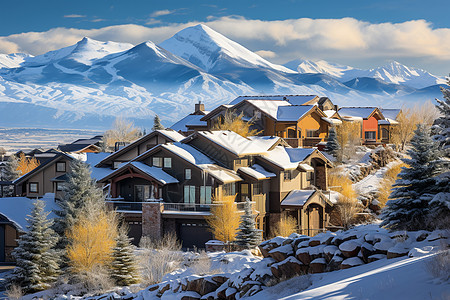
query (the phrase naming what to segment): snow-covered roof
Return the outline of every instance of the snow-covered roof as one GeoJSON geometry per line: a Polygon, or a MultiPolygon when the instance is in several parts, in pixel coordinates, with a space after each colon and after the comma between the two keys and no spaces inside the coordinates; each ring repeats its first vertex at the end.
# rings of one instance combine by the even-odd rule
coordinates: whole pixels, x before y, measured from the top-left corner
{"type": "Polygon", "coordinates": [[[58,161],[59,159],[66,158],[70,160],[71,160],[75,159],[73,157],[64,153],[58,153],[53,157],[49,158],[43,162],[37,167],[29,172],[24,174],[20,177],[16,179],[11,183],[16,184],[18,184],[22,182],[33,175],[50,166],[54,162],[58,161]]]}
{"type": "Polygon", "coordinates": [[[156,130],[156,131],[170,139],[175,142],[180,142],[183,138],[184,140],[185,136],[181,134],[174,130],[166,129],[162,129],[164,130],[156,130]]]}
{"type": "Polygon", "coordinates": [[[327,118],[331,118],[333,115],[337,113],[335,110],[324,110],[323,112],[326,116],[327,118]]]}
{"type": "Polygon", "coordinates": [[[381,112],[386,119],[389,119],[396,120],[396,119],[401,111],[401,109],[380,109],[381,112]]]}
{"type": "MultiPolygon", "coordinates": [[[[27,231],[26,227],[28,224],[26,220],[30,214],[33,206],[34,199],[23,197],[8,197],[4,198],[0,198],[0,215],[2,215],[14,224],[21,230],[27,231]]],[[[45,202],[45,211],[50,213],[47,218],[53,218],[57,216],[52,212],[60,207],[56,204],[53,193],[46,193],[41,200],[45,202]]]]}
{"type": "Polygon", "coordinates": [[[184,132],[188,130],[187,126],[207,126],[207,122],[205,121],[201,121],[201,119],[205,116],[203,115],[187,115],[187,116],[177,122],[170,127],[172,129],[176,131],[180,131],[184,132]]]}
{"type": "Polygon", "coordinates": [[[328,123],[332,125],[338,125],[342,124],[342,121],[338,119],[337,119],[322,117],[321,119],[328,123]]]}
{"type": "Polygon", "coordinates": [[[378,120],[378,124],[381,125],[390,125],[399,124],[396,120],[388,118],[383,119],[385,120],[378,120]]]}
{"type": "Polygon", "coordinates": [[[197,133],[202,136],[224,148],[233,153],[239,156],[249,154],[263,153],[268,150],[271,146],[270,145],[274,140],[271,138],[262,139],[255,138],[251,139],[243,137],[235,132],[227,130],[228,131],[198,131],[197,133]],[[257,141],[256,143],[252,141],[257,141]]]}
{"type": "Polygon", "coordinates": [[[341,107],[338,112],[344,118],[348,117],[353,118],[358,118],[367,119],[372,113],[376,108],[377,107],[341,107]]]}
{"type": "Polygon", "coordinates": [[[282,200],[281,205],[284,206],[303,206],[313,195],[317,191],[313,190],[293,190],[282,200]]]}
{"type": "Polygon", "coordinates": [[[299,165],[303,161],[317,149],[313,148],[285,148],[281,146],[277,146],[272,150],[267,152],[263,157],[263,158],[284,169],[296,169],[299,165]]]}
{"type": "Polygon", "coordinates": [[[254,166],[248,167],[240,167],[238,170],[258,180],[262,180],[267,178],[276,177],[276,174],[270,172],[266,170],[261,166],[257,164],[252,165],[254,166]]]}
{"type": "MultiPolygon", "coordinates": [[[[179,182],[178,180],[167,173],[160,168],[152,166],[149,166],[141,162],[138,162],[134,161],[129,163],[143,172],[155,179],[163,184],[177,183],[179,182]]],[[[127,164],[123,166],[124,168],[127,164]]]]}
{"type": "Polygon", "coordinates": [[[205,165],[201,166],[206,169],[204,170],[213,177],[225,184],[226,183],[228,183],[242,181],[243,179],[237,175],[237,173],[233,171],[227,169],[216,165],[205,165]]]}
{"type": "Polygon", "coordinates": [[[248,99],[263,100],[279,100],[277,101],[284,100],[290,102],[290,104],[295,105],[303,105],[319,97],[315,95],[263,95],[261,96],[240,96],[233,100],[230,104],[233,105],[237,104],[243,101],[248,99]]]}
{"type": "Polygon", "coordinates": [[[277,119],[278,110],[280,106],[292,106],[289,102],[285,101],[275,100],[245,100],[249,103],[250,103],[256,107],[260,110],[274,119],[277,119]]]}
{"type": "Polygon", "coordinates": [[[276,145],[281,139],[280,137],[274,136],[248,136],[250,137],[246,137],[249,139],[259,147],[263,150],[266,151],[270,149],[276,145]]]}
{"type": "Polygon", "coordinates": [[[95,167],[98,163],[110,155],[110,153],[106,153],[103,152],[99,153],[87,153],[86,164],[90,165],[91,171],[91,178],[97,180],[101,179],[105,177],[111,173],[115,171],[114,170],[108,167],[103,168],[101,167],[95,167]]]}
{"type": "Polygon", "coordinates": [[[298,106],[282,106],[278,107],[277,115],[276,117],[277,121],[297,121],[301,118],[309,113],[314,107],[313,105],[300,105],[298,106]]]}
{"type": "Polygon", "coordinates": [[[179,143],[169,143],[161,145],[161,147],[170,151],[176,155],[195,165],[200,166],[206,164],[214,164],[215,162],[208,157],[191,146],[187,144],[179,143]]]}

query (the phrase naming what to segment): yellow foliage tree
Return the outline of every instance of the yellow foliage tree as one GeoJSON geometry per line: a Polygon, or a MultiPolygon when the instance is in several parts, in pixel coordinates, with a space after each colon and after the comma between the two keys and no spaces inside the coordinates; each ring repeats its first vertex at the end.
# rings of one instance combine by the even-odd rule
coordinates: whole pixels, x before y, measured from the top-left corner
{"type": "Polygon", "coordinates": [[[18,166],[16,170],[21,172],[21,175],[23,175],[29,172],[34,169],[40,165],[39,161],[34,157],[28,159],[22,151],[19,156],[18,166]]]}
{"type": "Polygon", "coordinates": [[[392,189],[392,185],[394,184],[397,179],[397,177],[400,172],[402,168],[406,166],[407,165],[403,163],[399,163],[394,165],[388,169],[387,170],[384,175],[382,180],[381,180],[379,185],[379,189],[377,193],[377,199],[380,203],[380,207],[384,207],[389,199],[388,199],[392,189]]]}
{"type": "Polygon", "coordinates": [[[286,237],[293,233],[298,231],[298,225],[296,219],[291,216],[283,216],[280,220],[274,227],[272,234],[274,237],[277,236],[281,236],[286,237]]]}
{"type": "Polygon", "coordinates": [[[106,131],[103,137],[103,142],[106,147],[110,149],[114,149],[116,142],[122,142],[129,143],[135,140],[141,136],[141,133],[139,129],[135,127],[133,123],[126,120],[122,118],[116,118],[113,124],[112,129],[106,131]]]}
{"type": "Polygon", "coordinates": [[[348,121],[343,121],[341,125],[337,126],[336,131],[336,135],[338,142],[341,147],[337,154],[338,161],[342,161],[343,157],[350,157],[354,154],[356,145],[360,144],[361,134],[361,123],[356,121],[352,122],[348,121]]]}
{"type": "Polygon", "coordinates": [[[237,231],[240,224],[240,215],[237,209],[235,201],[235,196],[226,196],[221,199],[213,199],[213,204],[216,204],[211,206],[211,215],[207,216],[206,219],[211,231],[216,239],[228,244],[230,242],[234,241],[236,238],[237,231]]]}
{"type": "Polygon", "coordinates": [[[251,129],[252,123],[251,121],[247,122],[243,120],[243,114],[237,115],[230,111],[228,111],[224,114],[223,122],[219,122],[213,126],[211,130],[229,130],[234,132],[244,137],[254,136],[260,133],[255,129],[251,129]]]}
{"type": "Polygon", "coordinates": [[[362,211],[362,207],[357,198],[357,194],[354,190],[352,186],[352,181],[347,177],[341,174],[331,173],[329,176],[330,189],[334,190],[340,193],[339,200],[336,206],[335,206],[339,214],[340,221],[342,226],[346,229],[350,227],[353,223],[357,214],[362,211]]]}
{"type": "Polygon", "coordinates": [[[66,233],[69,243],[67,250],[67,257],[74,273],[89,272],[96,268],[109,264],[112,260],[112,255],[116,242],[118,224],[115,212],[109,212],[104,208],[99,206],[100,204],[86,205],[75,222],[66,233]]]}

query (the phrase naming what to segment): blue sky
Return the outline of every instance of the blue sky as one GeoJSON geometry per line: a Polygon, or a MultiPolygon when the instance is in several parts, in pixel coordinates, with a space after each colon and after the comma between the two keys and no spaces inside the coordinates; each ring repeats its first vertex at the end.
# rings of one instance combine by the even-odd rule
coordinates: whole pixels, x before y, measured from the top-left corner
{"type": "MultiPolygon", "coordinates": [[[[136,44],[149,38],[157,43],[169,37],[181,28],[202,22],[254,51],[259,51],[266,58],[276,63],[283,63],[296,58],[324,59],[345,64],[351,64],[361,67],[370,67],[394,59],[406,64],[427,69],[443,76],[450,71],[450,57],[444,57],[447,50],[450,33],[450,1],[442,0],[400,0],[396,1],[380,0],[345,0],[323,1],[305,0],[275,1],[215,1],[162,1],[130,0],[126,1],[110,0],[64,0],[18,1],[2,0],[0,15],[0,53],[27,52],[35,55],[75,43],[81,35],[86,35],[100,40],[108,39],[136,44]],[[258,22],[265,22],[269,31],[280,25],[294,27],[297,31],[305,27],[294,20],[312,19],[315,28],[324,25],[316,20],[337,20],[336,27],[343,26],[338,35],[347,29],[349,35],[372,34],[373,28],[387,36],[390,29],[398,40],[388,40],[389,51],[365,41],[348,40],[353,46],[331,45],[337,41],[332,38],[318,40],[319,31],[308,38],[298,37],[282,37],[286,30],[279,31],[280,38],[273,36],[265,39],[252,37],[231,29],[237,19],[242,26],[250,28],[258,22]],[[132,30],[124,31],[124,25],[139,25],[132,30]],[[361,28],[357,33],[350,30],[352,26],[361,28]],[[312,43],[320,44],[321,48],[315,47],[312,43]],[[390,24],[394,25],[392,29],[387,28],[390,24]],[[303,48],[297,52],[294,48],[303,48]],[[427,48],[420,51],[416,48],[427,48]]],[[[266,34],[255,29],[254,34],[263,36],[266,34]]],[[[337,44],[348,38],[344,32],[344,38],[339,40],[337,44]]],[[[380,38],[379,32],[373,37],[380,38]]],[[[324,26],[323,31],[331,27],[324,26]]]]}

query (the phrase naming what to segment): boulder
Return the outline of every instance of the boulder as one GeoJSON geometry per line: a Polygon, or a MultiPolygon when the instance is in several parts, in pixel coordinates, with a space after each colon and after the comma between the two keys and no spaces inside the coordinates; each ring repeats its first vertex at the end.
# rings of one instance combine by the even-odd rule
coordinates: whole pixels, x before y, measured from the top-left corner
{"type": "Polygon", "coordinates": [[[353,240],[348,240],[343,242],[339,247],[339,250],[342,252],[343,256],[347,258],[357,256],[359,251],[360,251],[360,242],[356,241],[352,239],[353,240]]]}
{"type": "Polygon", "coordinates": [[[226,300],[234,300],[236,299],[236,295],[238,292],[238,290],[232,287],[229,287],[229,288],[225,290],[226,300]]]}
{"type": "Polygon", "coordinates": [[[310,241],[309,239],[309,244],[307,244],[311,247],[317,246],[321,244],[320,241],[321,240],[315,239],[311,239],[310,241]]]}
{"type": "Polygon", "coordinates": [[[157,284],[153,284],[155,285],[152,285],[148,287],[147,286],[147,290],[152,292],[153,291],[157,290],[159,287],[159,285],[157,284]]]}
{"type": "Polygon", "coordinates": [[[305,274],[307,270],[307,266],[306,266],[300,261],[294,257],[290,256],[285,260],[279,263],[273,264],[271,267],[272,274],[277,278],[291,278],[300,274],[305,274]]]}
{"type": "Polygon", "coordinates": [[[312,261],[311,262],[309,266],[309,272],[314,274],[315,273],[321,273],[325,272],[326,266],[327,266],[326,262],[324,258],[318,258],[312,261]]]}
{"type": "Polygon", "coordinates": [[[304,240],[300,242],[299,242],[295,245],[296,249],[299,249],[309,247],[309,238],[308,240],[304,240]]]}
{"type": "Polygon", "coordinates": [[[297,259],[303,263],[305,265],[309,265],[310,261],[311,263],[311,258],[309,252],[309,248],[299,248],[301,249],[297,250],[296,255],[295,255],[297,259]]]}
{"type": "Polygon", "coordinates": [[[389,248],[395,246],[395,241],[389,238],[390,239],[384,239],[374,244],[375,255],[376,254],[382,254],[386,255],[389,248]]]}
{"type": "Polygon", "coordinates": [[[428,237],[429,233],[430,232],[423,231],[419,231],[416,236],[416,241],[419,242],[423,241],[428,237]]]}
{"type": "Polygon", "coordinates": [[[388,249],[387,253],[387,257],[388,259],[405,256],[409,254],[410,249],[399,245],[397,245],[393,247],[388,249]]]}
{"type": "Polygon", "coordinates": [[[358,238],[356,234],[357,233],[349,233],[345,235],[344,235],[342,239],[343,242],[353,240],[358,238]]]}
{"type": "Polygon", "coordinates": [[[291,244],[287,244],[287,245],[282,246],[271,250],[270,252],[269,250],[269,256],[273,258],[275,261],[280,262],[284,260],[289,256],[292,256],[293,254],[293,248],[291,244]]]}
{"type": "Polygon", "coordinates": [[[338,246],[343,242],[342,238],[341,238],[337,236],[333,238],[331,242],[332,245],[338,246]]]}
{"type": "Polygon", "coordinates": [[[327,266],[326,271],[332,271],[339,270],[341,264],[344,259],[341,257],[337,255],[335,255],[331,260],[327,266]]]}
{"type": "Polygon", "coordinates": [[[212,292],[208,294],[202,296],[201,300],[214,300],[216,299],[216,295],[215,291],[213,292],[212,292]]]}
{"type": "MultiPolygon", "coordinates": [[[[299,235],[298,237],[293,240],[292,244],[294,248],[295,251],[299,249],[299,244],[303,242],[309,241],[310,237],[308,236],[303,235],[299,235]]],[[[307,244],[309,243],[304,243],[307,244]]],[[[306,245],[305,247],[307,247],[306,245]]]]}
{"type": "Polygon", "coordinates": [[[224,282],[228,280],[228,278],[226,276],[222,275],[214,275],[210,277],[212,278],[211,279],[215,282],[219,284],[223,284],[224,282]]]}
{"type": "Polygon", "coordinates": [[[220,286],[216,291],[217,297],[219,299],[227,299],[226,295],[226,291],[229,287],[229,280],[228,280],[220,286]]]}
{"type": "Polygon", "coordinates": [[[364,242],[361,246],[361,252],[363,261],[366,263],[368,262],[368,257],[374,254],[375,252],[375,251],[374,247],[370,244],[366,242],[364,242]]]}
{"type": "Polygon", "coordinates": [[[195,292],[190,291],[188,292],[183,293],[183,294],[180,299],[181,300],[200,300],[202,298],[199,294],[195,292]]]}
{"type": "Polygon", "coordinates": [[[337,246],[333,245],[328,245],[323,249],[324,257],[328,263],[329,262],[330,262],[334,255],[335,255],[336,251],[339,251],[339,248],[337,246]]]}
{"type": "Polygon", "coordinates": [[[368,263],[370,263],[381,259],[385,259],[386,257],[386,255],[382,254],[375,254],[368,257],[368,263]]]}
{"type": "Polygon", "coordinates": [[[343,261],[342,262],[340,266],[341,269],[347,269],[352,267],[357,266],[364,264],[364,262],[358,257],[352,257],[348,258],[343,261]]]}
{"type": "Polygon", "coordinates": [[[166,284],[161,285],[158,291],[158,295],[162,296],[161,295],[165,292],[170,289],[170,283],[166,283],[166,284]]]}
{"type": "Polygon", "coordinates": [[[241,286],[239,290],[240,290],[240,298],[241,298],[246,294],[247,294],[249,290],[253,288],[255,286],[261,286],[261,283],[256,281],[247,281],[241,286]]]}
{"type": "Polygon", "coordinates": [[[287,239],[283,241],[282,246],[289,244],[290,244],[294,241],[292,240],[294,239],[288,238],[287,239]]]}
{"type": "Polygon", "coordinates": [[[202,287],[204,280],[203,276],[199,278],[193,279],[188,279],[186,286],[186,291],[192,291],[196,292],[200,294],[200,290],[202,287]]]}

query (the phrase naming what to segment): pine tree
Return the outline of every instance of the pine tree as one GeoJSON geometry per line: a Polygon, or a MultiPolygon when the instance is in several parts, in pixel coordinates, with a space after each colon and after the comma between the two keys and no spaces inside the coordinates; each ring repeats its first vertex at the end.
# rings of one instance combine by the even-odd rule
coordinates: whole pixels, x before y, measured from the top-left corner
{"type": "Polygon", "coordinates": [[[122,226],[119,231],[119,234],[116,240],[116,246],[113,250],[113,261],[111,265],[112,271],[111,275],[118,285],[123,286],[127,286],[139,282],[139,278],[137,277],[138,271],[137,263],[132,244],[130,243],[131,239],[128,237],[126,227],[122,226]]]}
{"type": "Polygon", "coordinates": [[[26,292],[33,292],[48,289],[51,283],[55,281],[59,273],[58,256],[54,249],[57,239],[53,230],[51,229],[52,221],[47,219],[48,213],[44,212],[45,203],[40,200],[35,200],[31,214],[27,220],[28,224],[27,228],[29,231],[19,237],[18,245],[12,254],[15,259],[17,264],[12,275],[9,279],[9,283],[20,285],[26,292]]]}
{"type": "Polygon", "coordinates": [[[413,230],[426,229],[428,222],[427,220],[429,212],[429,188],[436,184],[436,180],[435,176],[441,171],[437,163],[440,156],[440,151],[437,144],[431,139],[429,128],[419,124],[411,141],[412,148],[407,152],[411,158],[402,159],[408,166],[401,171],[395,184],[386,206],[382,212],[382,225],[395,230],[413,230]]]}
{"type": "MultiPolygon", "coordinates": [[[[8,181],[12,181],[20,177],[21,173],[18,169],[19,165],[19,161],[15,155],[10,155],[7,161],[6,167],[4,173],[5,179],[8,181]]],[[[6,196],[12,196],[13,192],[13,188],[7,187],[3,189],[6,196]]]]}
{"type": "Polygon", "coordinates": [[[325,150],[336,158],[337,158],[339,151],[341,148],[337,138],[336,130],[334,126],[333,126],[329,129],[329,133],[327,142],[325,150]]]}
{"type": "Polygon", "coordinates": [[[236,238],[236,244],[246,249],[250,249],[254,248],[260,244],[261,240],[261,231],[257,229],[252,209],[252,205],[249,199],[247,197],[244,208],[244,213],[241,217],[241,221],[236,238]]]}
{"type": "Polygon", "coordinates": [[[155,115],[154,120],[154,124],[152,128],[153,131],[158,130],[162,130],[166,128],[161,124],[161,123],[160,119],[158,115],[155,115]]]}
{"type": "Polygon", "coordinates": [[[103,195],[101,190],[97,187],[95,182],[91,177],[91,172],[87,164],[77,160],[73,160],[71,164],[70,172],[68,174],[68,179],[63,190],[64,196],[63,200],[56,200],[61,210],[55,210],[54,212],[57,216],[53,228],[58,235],[62,238],[58,244],[58,249],[64,249],[67,244],[67,241],[65,237],[65,233],[69,226],[73,225],[80,211],[80,209],[86,201],[103,202],[103,195]]]}
{"type": "MultiPolygon", "coordinates": [[[[441,91],[443,94],[444,100],[435,99],[439,103],[436,106],[442,115],[442,116],[435,120],[433,127],[433,135],[434,133],[433,139],[437,141],[443,146],[444,152],[447,157],[450,157],[450,88],[441,87],[441,91]]],[[[450,86],[450,78],[448,78],[448,83],[450,86]]]]}

